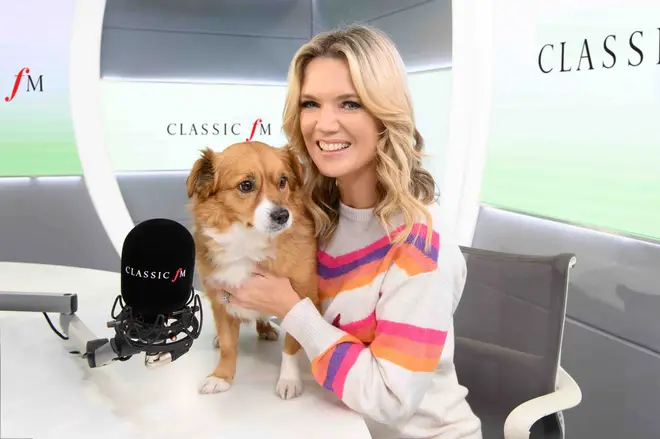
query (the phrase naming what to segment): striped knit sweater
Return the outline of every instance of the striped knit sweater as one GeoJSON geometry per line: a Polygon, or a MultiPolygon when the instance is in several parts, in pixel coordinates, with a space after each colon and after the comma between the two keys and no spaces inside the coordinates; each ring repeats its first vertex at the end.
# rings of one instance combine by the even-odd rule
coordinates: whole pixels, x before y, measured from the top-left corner
{"type": "MultiPolygon", "coordinates": [[[[411,235],[402,245],[393,246],[384,228],[370,209],[355,209],[341,204],[339,224],[331,243],[318,253],[318,275],[322,306],[322,315],[308,299],[299,302],[282,321],[282,328],[299,341],[312,363],[312,373],[320,385],[337,396],[346,405],[363,416],[374,439],[428,438],[447,439],[481,439],[480,422],[464,399],[468,391],[457,382],[453,361],[453,315],[463,290],[466,274],[465,260],[456,244],[443,234],[439,206],[435,204],[428,206],[433,219],[433,230],[428,231],[424,222],[415,224],[411,235]],[[432,233],[432,247],[425,249],[426,233],[432,233]]],[[[401,232],[404,223],[399,219],[390,235],[401,232]]]]}

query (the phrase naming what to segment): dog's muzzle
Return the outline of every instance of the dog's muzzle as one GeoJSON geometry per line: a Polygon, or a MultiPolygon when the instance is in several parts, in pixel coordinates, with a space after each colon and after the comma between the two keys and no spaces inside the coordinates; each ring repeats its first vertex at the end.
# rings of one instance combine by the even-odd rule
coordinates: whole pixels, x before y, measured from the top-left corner
{"type": "Polygon", "coordinates": [[[270,213],[270,218],[273,223],[279,225],[277,226],[282,226],[286,224],[289,219],[289,215],[290,215],[288,210],[284,208],[274,208],[270,213]]]}

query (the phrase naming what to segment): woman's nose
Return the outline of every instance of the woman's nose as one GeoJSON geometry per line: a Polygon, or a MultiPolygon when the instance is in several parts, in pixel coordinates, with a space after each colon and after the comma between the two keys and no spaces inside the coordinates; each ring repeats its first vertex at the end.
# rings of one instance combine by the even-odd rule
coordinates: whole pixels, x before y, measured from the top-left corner
{"type": "Polygon", "coordinates": [[[334,109],[325,107],[320,109],[319,116],[317,123],[317,129],[324,132],[332,132],[337,130],[339,126],[338,118],[334,109]]]}

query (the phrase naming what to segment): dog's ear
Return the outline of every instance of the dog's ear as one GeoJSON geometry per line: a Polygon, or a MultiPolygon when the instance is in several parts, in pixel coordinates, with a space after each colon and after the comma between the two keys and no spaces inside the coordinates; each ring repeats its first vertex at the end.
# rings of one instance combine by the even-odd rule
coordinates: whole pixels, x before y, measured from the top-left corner
{"type": "Polygon", "coordinates": [[[207,198],[215,192],[218,184],[218,176],[214,164],[214,152],[209,148],[201,151],[202,155],[194,164],[189,175],[186,180],[187,192],[189,198],[196,194],[201,198],[207,198]]]}
{"type": "Polygon", "coordinates": [[[294,184],[298,187],[302,186],[304,177],[303,167],[301,162],[297,154],[290,145],[285,145],[282,149],[286,159],[285,160],[292,172],[294,180],[294,184]]]}

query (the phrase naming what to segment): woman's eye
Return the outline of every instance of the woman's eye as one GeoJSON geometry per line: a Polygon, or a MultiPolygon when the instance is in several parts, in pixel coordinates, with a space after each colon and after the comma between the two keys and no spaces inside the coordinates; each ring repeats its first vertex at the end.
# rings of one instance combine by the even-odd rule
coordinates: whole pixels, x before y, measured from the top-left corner
{"type": "Polygon", "coordinates": [[[243,180],[239,185],[239,190],[244,193],[248,193],[248,192],[252,191],[253,187],[253,183],[252,182],[248,180],[243,180]]]}
{"type": "Polygon", "coordinates": [[[347,101],[349,102],[344,102],[343,105],[347,108],[352,110],[361,108],[361,106],[359,103],[351,101],[347,101]]]}
{"type": "Polygon", "coordinates": [[[287,182],[287,178],[286,176],[282,176],[279,182],[279,188],[282,189],[286,187],[287,182]]]}
{"type": "Polygon", "coordinates": [[[311,101],[305,101],[301,103],[301,107],[304,108],[313,108],[317,106],[317,105],[315,102],[311,101]]]}

